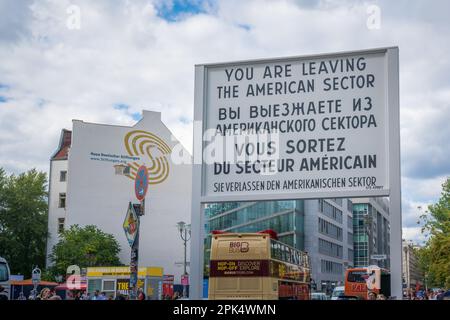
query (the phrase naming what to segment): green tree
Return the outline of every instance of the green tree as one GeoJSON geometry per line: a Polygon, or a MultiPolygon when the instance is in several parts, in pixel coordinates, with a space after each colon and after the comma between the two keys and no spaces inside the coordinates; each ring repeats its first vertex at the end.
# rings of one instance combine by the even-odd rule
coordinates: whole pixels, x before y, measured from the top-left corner
{"type": "Polygon", "coordinates": [[[421,216],[421,220],[425,223],[422,232],[429,235],[428,241],[424,247],[418,250],[420,266],[427,276],[427,281],[430,286],[444,287],[450,289],[450,178],[447,179],[442,186],[443,188],[441,196],[437,203],[430,205],[424,215],[421,216]]]}
{"type": "Polygon", "coordinates": [[[39,172],[34,169],[22,174],[7,176],[2,168],[0,168],[0,255],[7,259],[13,274],[21,274],[29,278],[33,266],[38,265],[42,268],[45,264],[45,254],[47,235],[47,177],[45,173],[39,172]]]}
{"type": "Polygon", "coordinates": [[[60,240],[54,247],[50,257],[53,264],[51,271],[53,275],[65,275],[68,266],[73,265],[77,265],[81,268],[97,266],[115,266],[122,265],[118,256],[121,247],[113,235],[105,233],[93,225],[88,225],[83,228],[77,225],[73,225],[68,229],[63,231],[60,235],[60,240]]]}

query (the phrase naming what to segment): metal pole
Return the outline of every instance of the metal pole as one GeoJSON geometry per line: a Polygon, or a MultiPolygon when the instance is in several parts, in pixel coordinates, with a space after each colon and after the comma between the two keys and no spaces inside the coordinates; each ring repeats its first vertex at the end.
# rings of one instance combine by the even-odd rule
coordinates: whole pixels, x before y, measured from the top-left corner
{"type": "Polygon", "coordinates": [[[137,225],[136,236],[133,244],[131,250],[130,273],[130,299],[133,300],[137,298],[138,284],[138,275],[139,247],[140,225],[140,217],[145,211],[145,197],[140,204],[139,212],[136,213],[137,219],[137,225]]]}
{"type": "Polygon", "coordinates": [[[204,222],[203,205],[201,202],[202,171],[201,167],[203,150],[202,130],[203,124],[203,104],[205,99],[203,90],[205,85],[204,80],[205,66],[195,66],[194,118],[193,158],[192,186],[191,221],[192,233],[190,255],[190,299],[201,299],[203,295],[203,280],[204,248],[204,222]]]}
{"type": "Polygon", "coordinates": [[[184,273],[186,276],[187,272],[187,260],[186,256],[187,252],[186,249],[187,251],[187,231],[185,228],[184,233],[184,238],[185,236],[184,243],[184,273]]]}
{"type": "MultiPolygon", "coordinates": [[[[187,240],[187,230],[185,227],[184,232],[184,267],[184,275],[186,278],[187,272],[187,268],[186,268],[187,263],[186,256],[187,250],[186,252],[187,240]]],[[[187,290],[185,282],[183,285],[183,297],[185,298],[186,296],[186,292],[187,290]]],[[[185,279],[184,281],[186,281],[185,279]]]]}
{"type": "Polygon", "coordinates": [[[389,134],[389,171],[390,197],[389,210],[391,230],[390,235],[391,244],[390,249],[391,289],[391,295],[398,299],[402,299],[402,222],[401,199],[401,175],[400,152],[400,127],[399,102],[399,80],[398,76],[399,64],[399,55],[398,48],[392,48],[387,50],[388,90],[388,104],[389,108],[388,112],[389,120],[392,124],[388,127],[393,130],[389,134]]]}

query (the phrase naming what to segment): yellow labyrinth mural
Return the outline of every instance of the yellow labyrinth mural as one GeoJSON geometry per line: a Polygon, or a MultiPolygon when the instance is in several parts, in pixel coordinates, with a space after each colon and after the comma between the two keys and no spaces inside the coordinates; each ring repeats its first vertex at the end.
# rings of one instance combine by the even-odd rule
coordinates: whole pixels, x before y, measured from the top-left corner
{"type": "Polygon", "coordinates": [[[146,166],[148,170],[148,176],[149,184],[157,184],[162,182],[169,176],[169,164],[167,157],[171,152],[170,147],[159,137],[149,132],[141,130],[133,130],[125,135],[124,142],[128,155],[133,156],[137,156],[142,159],[142,163],[133,162],[129,162],[130,171],[125,175],[130,179],[134,180],[139,167],[142,165],[146,166]]]}

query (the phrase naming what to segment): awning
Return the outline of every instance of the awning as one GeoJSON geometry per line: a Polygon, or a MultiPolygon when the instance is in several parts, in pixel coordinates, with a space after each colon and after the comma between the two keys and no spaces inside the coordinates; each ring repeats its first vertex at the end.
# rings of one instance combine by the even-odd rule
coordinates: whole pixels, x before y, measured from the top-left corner
{"type": "Polygon", "coordinates": [[[81,290],[83,291],[87,289],[87,284],[85,283],[80,283],[79,288],[77,289],[69,289],[66,283],[63,283],[61,284],[56,287],[55,286],[55,290],[81,290]]]}
{"type": "MultiPolygon", "coordinates": [[[[16,286],[33,286],[34,284],[33,285],[32,279],[25,279],[27,280],[17,281],[11,281],[10,284],[16,286]]],[[[41,281],[37,284],[40,286],[51,286],[55,287],[58,286],[58,283],[54,282],[45,281],[41,281]]]]}

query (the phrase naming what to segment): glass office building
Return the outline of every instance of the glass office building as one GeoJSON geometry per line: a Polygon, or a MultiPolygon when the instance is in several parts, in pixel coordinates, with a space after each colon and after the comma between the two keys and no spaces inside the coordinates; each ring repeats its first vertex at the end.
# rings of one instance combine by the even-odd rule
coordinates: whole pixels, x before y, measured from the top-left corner
{"type": "Polygon", "coordinates": [[[389,205],[387,199],[381,198],[362,198],[353,200],[353,219],[354,241],[354,263],[355,267],[361,267],[371,265],[376,265],[389,269],[390,265],[389,261],[390,245],[389,205]],[[385,255],[387,259],[377,260],[373,259],[373,255],[385,255]]]}
{"type": "Polygon", "coordinates": [[[334,287],[343,283],[346,268],[353,265],[353,239],[352,202],[347,199],[322,199],[320,200],[301,200],[230,203],[210,204],[205,209],[205,226],[206,230],[204,263],[204,274],[207,279],[209,272],[209,261],[211,241],[211,231],[218,230],[232,232],[257,232],[267,229],[271,229],[277,232],[280,241],[290,245],[300,250],[307,251],[311,259],[312,277],[316,289],[329,293],[334,287]]]}
{"type": "Polygon", "coordinates": [[[304,200],[290,200],[288,201],[242,202],[209,204],[205,209],[206,232],[205,247],[205,276],[209,275],[209,259],[211,243],[211,231],[218,230],[232,232],[257,232],[268,229],[274,230],[278,235],[280,241],[299,249],[304,250],[304,200]]]}

